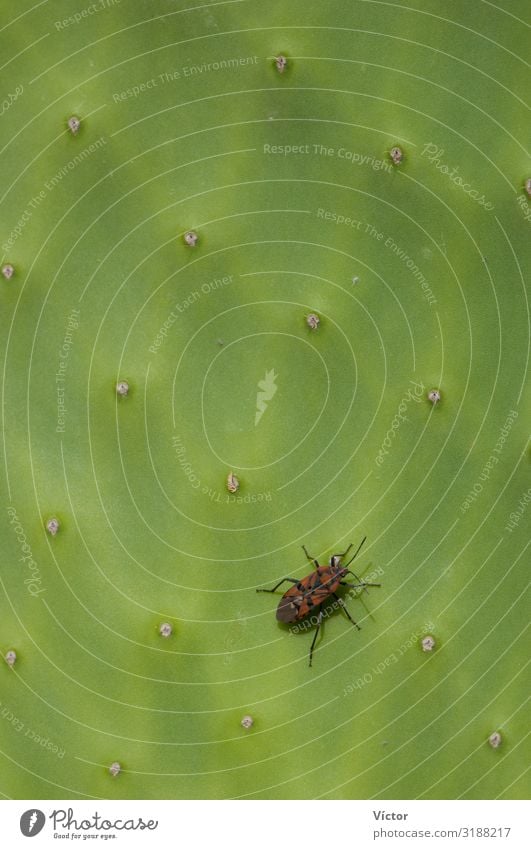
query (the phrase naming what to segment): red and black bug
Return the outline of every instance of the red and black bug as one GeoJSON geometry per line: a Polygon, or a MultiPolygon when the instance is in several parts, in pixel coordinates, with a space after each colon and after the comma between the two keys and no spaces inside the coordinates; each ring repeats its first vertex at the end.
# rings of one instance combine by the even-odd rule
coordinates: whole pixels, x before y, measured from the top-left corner
{"type": "Polygon", "coordinates": [[[359,631],[360,628],[350,615],[342,598],[335,593],[342,585],[354,589],[382,585],[361,581],[348,567],[357,556],[367,537],[364,537],[353,557],[343,567],[342,560],[352,548],[352,544],[342,553],[333,555],[330,559],[329,565],[321,566],[316,559],[310,556],[304,546],[302,546],[307,559],[315,564],[315,570],[300,581],[290,577],[284,578],[271,589],[257,589],[257,592],[275,592],[284,582],[290,582],[294,585],[284,594],[279,603],[276,614],[277,621],[288,624],[301,621],[318,610],[316,628],[310,650],[309,661],[311,667],[314,648],[323,618],[323,604],[332,597],[343,610],[350,621],[359,631]],[[356,584],[349,583],[343,580],[349,573],[357,580],[356,584]]]}

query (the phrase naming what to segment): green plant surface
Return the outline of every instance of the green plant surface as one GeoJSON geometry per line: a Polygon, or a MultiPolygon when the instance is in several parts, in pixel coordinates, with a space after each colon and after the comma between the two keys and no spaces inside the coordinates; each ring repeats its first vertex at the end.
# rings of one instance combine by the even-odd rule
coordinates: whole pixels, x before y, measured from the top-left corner
{"type": "Polygon", "coordinates": [[[16,651],[15,665],[0,664],[0,793],[7,798],[63,799],[212,798],[469,799],[526,797],[526,552],[529,511],[528,368],[531,201],[523,185],[531,173],[528,126],[528,4],[522,0],[404,3],[289,0],[200,3],[196,8],[170,2],[100,3],[74,10],[67,0],[41,5],[22,0],[2,10],[1,254],[15,274],[1,278],[3,525],[1,571],[0,651],[16,651]],[[256,594],[287,576],[301,579],[311,571],[301,545],[321,562],[366,538],[354,571],[381,586],[345,602],[360,631],[338,609],[325,619],[308,667],[313,630],[280,625],[274,615],[281,594],[256,594]],[[240,480],[237,493],[226,490],[230,471],[240,480]],[[66,125],[72,115],[82,122],[74,135],[66,125]],[[55,536],[45,530],[51,517],[60,523],[55,536]],[[389,156],[394,145],[404,153],[398,165],[389,156]],[[421,650],[428,634],[436,639],[433,651],[421,650]],[[488,737],[497,730],[503,742],[493,749],[488,737]],[[198,233],[195,247],[184,244],[189,230],[198,233]],[[321,321],[313,331],[305,319],[313,312],[321,321]],[[279,54],[288,59],[282,74],[274,63],[279,54]],[[256,424],[260,391],[268,398],[256,424]],[[167,639],[158,633],[162,622],[173,626],[167,639]],[[128,395],[116,394],[118,381],[128,382],[128,395]]]}

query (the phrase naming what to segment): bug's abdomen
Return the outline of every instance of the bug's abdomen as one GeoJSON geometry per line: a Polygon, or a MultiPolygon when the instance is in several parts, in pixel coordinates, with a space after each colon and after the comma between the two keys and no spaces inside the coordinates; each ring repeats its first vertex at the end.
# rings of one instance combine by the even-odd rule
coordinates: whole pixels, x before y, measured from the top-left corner
{"type": "Polygon", "coordinates": [[[277,620],[284,623],[289,623],[301,620],[322,604],[339,586],[339,579],[332,575],[327,567],[321,567],[300,582],[289,589],[281,599],[277,609],[276,616],[277,620]]]}
{"type": "Polygon", "coordinates": [[[286,623],[294,622],[301,618],[306,614],[300,612],[306,607],[307,601],[307,589],[304,585],[304,581],[292,586],[282,597],[277,608],[276,616],[277,620],[286,623]]]}

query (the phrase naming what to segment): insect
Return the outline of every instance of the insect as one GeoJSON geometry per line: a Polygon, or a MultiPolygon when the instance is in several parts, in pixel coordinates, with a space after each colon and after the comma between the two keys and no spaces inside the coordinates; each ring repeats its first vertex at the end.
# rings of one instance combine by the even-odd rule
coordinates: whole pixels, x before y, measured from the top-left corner
{"type": "Polygon", "coordinates": [[[276,614],[277,620],[283,623],[292,623],[301,621],[318,609],[317,626],[310,649],[309,666],[312,666],[313,652],[323,618],[323,604],[332,597],[343,610],[348,618],[357,629],[361,630],[349,613],[343,600],[335,593],[342,585],[355,589],[360,588],[364,589],[369,586],[379,587],[381,584],[362,582],[348,567],[357,556],[365,541],[365,536],[352,558],[343,566],[342,561],[352,547],[352,542],[344,552],[332,555],[328,565],[320,565],[316,559],[309,555],[304,544],[302,547],[307,559],[315,564],[315,570],[300,581],[290,577],[284,578],[271,589],[257,589],[257,592],[275,592],[285,581],[293,584],[280,599],[276,614]],[[353,584],[343,580],[350,573],[358,582],[353,584]]]}

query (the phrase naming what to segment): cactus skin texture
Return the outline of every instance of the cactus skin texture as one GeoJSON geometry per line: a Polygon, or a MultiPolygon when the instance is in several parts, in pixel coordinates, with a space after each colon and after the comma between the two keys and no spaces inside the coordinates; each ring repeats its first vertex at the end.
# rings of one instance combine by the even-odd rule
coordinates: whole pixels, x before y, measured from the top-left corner
{"type": "Polygon", "coordinates": [[[16,653],[16,664],[0,663],[0,793],[18,799],[256,798],[521,798],[525,796],[524,589],[529,490],[526,393],[530,209],[524,186],[531,172],[524,115],[527,90],[527,0],[454,4],[430,0],[417,13],[410,5],[306,0],[201,4],[191,11],[174,2],[97,3],[84,15],[66,0],[44,5],[23,0],[2,10],[1,266],[15,271],[0,278],[2,359],[3,491],[0,651],[16,653]],[[355,566],[358,575],[383,585],[346,603],[362,630],[357,633],[339,609],[325,619],[309,670],[310,629],[291,630],[275,621],[276,596],[256,595],[255,588],[309,573],[301,544],[322,562],[366,534],[368,541],[355,566]],[[225,483],[231,469],[241,486],[230,493],[225,483]],[[304,322],[310,312],[321,319],[315,331],[304,322]],[[404,153],[398,165],[389,156],[396,146],[404,153]],[[425,636],[433,636],[434,650],[422,651],[425,636]],[[59,523],[55,535],[45,531],[51,517],[59,523]]]}

